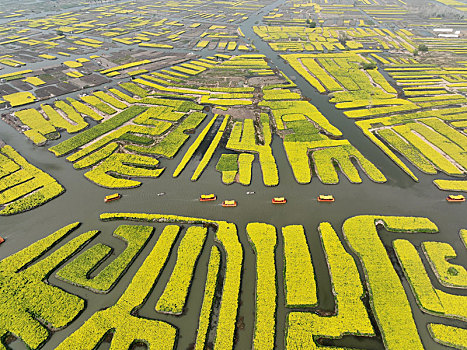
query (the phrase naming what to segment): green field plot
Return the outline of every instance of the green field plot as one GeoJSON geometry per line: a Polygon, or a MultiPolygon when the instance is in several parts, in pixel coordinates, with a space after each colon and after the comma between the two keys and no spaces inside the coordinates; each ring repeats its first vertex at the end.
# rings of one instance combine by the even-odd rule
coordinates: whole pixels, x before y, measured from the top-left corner
{"type": "Polygon", "coordinates": [[[220,141],[223,136],[228,122],[230,117],[229,115],[225,115],[221,125],[220,125],[219,129],[213,139],[211,143],[203,156],[191,179],[192,181],[196,181],[207,166],[211,159],[215,151],[218,146],[220,141]]]}
{"type": "Polygon", "coordinates": [[[212,126],[215,122],[218,117],[217,115],[214,115],[210,121],[186,152],[181,161],[175,170],[173,174],[173,177],[177,177],[184,169],[193,156],[196,151],[205,138],[212,126]]]}
{"type": "Polygon", "coordinates": [[[15,107],[25,105],[33,102],[36,101],[36,96],[34,95],[30,92],[19,92],[7,95],[3,95],[2,97],[5,101],[9,103],[11,107],[15,107]]]}
{"type": "Polygon", "coordinates": [[[442,324],[434,324],[432,323],[428,325],[428,329],[431,335],[435,341],[441,344],[454,348],[459,349],[463,349],[467,348],[467,333],[466,329],[462,328],[455,327],[442,324]]]}

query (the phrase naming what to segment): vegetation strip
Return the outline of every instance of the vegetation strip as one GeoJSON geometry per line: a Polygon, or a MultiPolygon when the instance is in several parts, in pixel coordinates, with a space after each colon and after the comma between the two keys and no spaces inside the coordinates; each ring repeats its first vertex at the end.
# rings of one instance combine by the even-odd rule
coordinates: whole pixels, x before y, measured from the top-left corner
{"type": "Polygon", "coordinates": [[[274,226],[262,223],[249,223],[246,228],[250,242],[256,254],[256,309],[255,330],[253,342],[253,349],[275,349],[275,327],[276,301],[277,297],[276,284],[275,251],[277,240],[276,230],[274,226]]]}
{"type": "Polygon", "coordinates": [[[224,134],[226,127],[230,117],[229,115],[225,115],[221,125],[213,140],[208,148],[191,178],[192,181],[196,181],[204,170],[208,164],[212,157],[221,139],[224,134]]]}
{"type": "Polygon", "coordinates": [[[176,329],[171,325],[165,322],[137,317],[133,315],[146,301],[154,287],[171,251],[173,245],[181,229],[174,225],[169,225],[164,229],[152,251],[134,276],[126,290],[114,305],[106,309],[97,312],[93,315],[77,330],[57,346],[56,350],[91,350],[98,346],[109,331],[113,331],[111,348],[124,349],[128,348],[136,341],[143,341],[151,347],[163,350],[173,349],[176,339],[176,329]]]}
{"type": "Polygon", "coordinates": [[[55,330],[65,327],[77,317],[85,307],[85,301],[79,297],[64,291],[60,288],[49,285],[45,281],[53,271],[89,241],[97,235],[98,231],[90,231],[82,234],[72,240],[43,259],[34,263],[32,263],[47,253],[54,245],[75,230],[81,224],[77,222],[65,227],[34,243],[20,251],[0,261],[0,293],[6,298],[0,307],[0,335],[3,341],[10,332],[23,340],[25,344],[32,349],[36,349],[43,345],[49,337],[49,329],[55,330]],[[37,321],[42,320],[47,327],[37,321]],[[19,294],[24,297],[18,299],[19,294]]]}
{"type": "Polygon", "coordinates": [[[229,349],[233,347],[238,308],[242,266],[243,262],[243,248],[239,241],[236,225],[223,221],[216,221],[199,218],[174,215],[160,214],[128,213],[105,213],[100,215],[101,220],[107,221],[114,220],[128,220],[152,222],[167,222],[190,223],[194,224],[209,223],[217,225],[217,230],[215,240],[222,245],[226,256],[226,263],[225,274],[217,326],[215,340],[214,349],[229,349]]]}
{"type": "Polygon", "coordinates": [[[325,222],[320,224],[319,231],[331,279],[332,292],[334,296],[335,306],[334,314],[326,317],[310,312],[290,312],[287,318],[287,330],[286,343],[287,349],[320,349],[317,339],[324,338],[340,338],[345,335],[349,334],[363,336],[374,336],[375,334],[365,306],[362,300],[364,293],[356,263],[351,255],[346,252],[335,231],[329,223],[325,222]]]}
{"type": "Polygon", "coordinates": [[[219,115],[214,115],[212,119],[210,121],[202,131],[193,143],[189,148],[178,165],[173,174],[173,177],[177,177],[184,169],[198,148],[205,138],[218,116],[219,115]]]}
{"type": "Polygon", "coordinates": [[[451,263],[449,260],[457,258],[457,254],[452,246],[446,243],[440,242],[428,242],[430,241],[421,243],[423,250],[433,270],[441,284],[445,285],[446,287],[463,288],[467,288],[467,270],[461,265],[451,263]]]}
{"type": "Polygon", "coordinates": [[[209,328],[217,283],[219,276],[221,258],[219,249],[214,245],[211,249],[211,253],[208,265],[208,271],[205,286],[203,299],[198,326],[195,346],[194,350],[204,350],[209,328]]]}
{"type": "Polygon", "coordinates": [[[425,312],[437,315],[441,315],[444,317],[460,319],[466,322],[467,318],[467,311],[464,305],[465,296],[447,293],[439,289],[433,287],[423,264],[418,253],[412,243],[406,240],[399,239],[393,242],[394,249],[397,257],[404,271],[406,277],[416,298],[418,304],[425,312]]]}
{"type": "Polygon", "coordinates": [[[161,175],[165,168],[157,168],[159,161],[154,158],[140,155],[136,155],[125,153],[114,153],[97,166],[91,170],[84,174],[86,178],[102,187],[111,188],[131,188],[140,186],[142,182],[125,178],[125,176],[138,177],[149,177],[156,178],[161,175]]]}
{"type": "Polygon", "coordinates": [[[286,306],[292,308],[300,308],[316,306],[318,302],[317,298],[315,276],[310,253],[303,226],[299,225],[290,225],[282,228],[282,233],[284,241],[284,273],[285,281],[284,286],[285,292],[286,306]]]}
{"type": "Polygon", "coordinates": [[[5,145],[0,142],[0,215],[11,215],[16,214],[33,209],[44,204],[62,194],[66,190],[53,177],[32,165],[9,145],[5,145]]]}
{"type": "Polygon", "coordinates": [[[149,239],[153,230],[146,226],[138,226],[122,225],[117,228],[112,235],[127,242],[127,247],[120,255],[102,270],[93,278],[88,277],[92,271],[98,267],[99,263],[109,255],[111,251],[110,247],[100,244],[94,246],[78,256],[76,259],[57,272],[56,276],[61,279],[75,285],[84,287],[98,293],[108,293],[117,282],[133,261],[138,255],[149,239]]]}
{"type": "Polygon", "coordinates": [[[425,232],[429,233],[438,231],[436,225],[426,218],[412,217],[376,216],[356,216],[346,220],[343,225],[343,232],[346,240],[350,247],[357,255],[363,266],[366,281],[370,295],[370,304],[381,332],[384,344],[387,349],[424,349],[413,318],[411,309],[402,285],[379,237],[376,224],[382,223],[389,232],[425,232]],[[398,319],[396,323],[391,321],[398,319]]]}
{"type": "Polygon", "coordinates": [[[57,145],[48,149],[57,156],[61,156],[74,150],[105,134],[114,129],[121,126],[147,109],[147,107],[139,106],[132,106],[108,120],[101,123],[88,130],[85,131],[57,145]]]}
{"type": "Polygon", "coordinates": [[[447,180],[437,179],[433,181],[436,186],[441,190],[450,191],[458,191],[467,192],[467,181],[465,180],[447,180]]]}
{"type": "Polygon", "coordinates": [[[195,266],[204,244],[207,234],[207,228],[192,226],[187,231],[180,244],[177,254],[177,261],[171,276],[163,292],[156,305],[155,309],[159,312],[177,315],[181,315],[183,312],[190,285],[194,274],[195,266]]]}
{"type": "Polygon", "coordinates": [[[430,334],[435,341],[446,346],[458,349],[467,349],[467,329],[441,324],[428,323],[428,329],[430,334]]]}

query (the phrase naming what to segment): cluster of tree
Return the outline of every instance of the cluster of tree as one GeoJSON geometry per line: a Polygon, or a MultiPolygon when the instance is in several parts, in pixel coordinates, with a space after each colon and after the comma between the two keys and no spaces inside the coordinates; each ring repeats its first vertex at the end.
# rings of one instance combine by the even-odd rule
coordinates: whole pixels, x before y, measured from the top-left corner
{"type": "Polygon", "coordinates": [[[307,19],[306,23],[308,24],[310,28],[315,28],[317,24],[316,23],[314,20],[307,19]]]}
{"type": "Polygon", "coordinates": [[[426,52],[428,51],[428,47],[424,44],[420,44],[417,49],[413,52],[413,55],[416,56],[420,53],[418,52],[426,52]]]}
{"type": "Polygon", "coordinates": [[[377,68],[377,67],[376,63],[372,62],[367,62],[369,63],[364,62],[363,61],[360,65],[362,69],[367,70],[369,70],[377,68]]]}

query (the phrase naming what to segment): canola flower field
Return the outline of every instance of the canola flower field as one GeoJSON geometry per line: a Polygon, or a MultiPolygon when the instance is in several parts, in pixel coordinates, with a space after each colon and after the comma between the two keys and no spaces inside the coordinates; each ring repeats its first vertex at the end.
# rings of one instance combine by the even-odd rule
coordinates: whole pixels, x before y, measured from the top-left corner
{"type": "MultiPolygon", "coordinates": [[[[68,284],[89,289],[97,295],[111,291],[150,238],[155,243],[115,305],[96,312],[56,348],[61,349],[92,349],[103,341],[107,343],[106,333],[112,331],[111,346],[119,349],[127,348],[136,341],[160,349],[172,349],[177,342],[177,330],[172,324],[161,319],[151,320],[138,316],[138,311],[147,300],[172,254],[176,255],[176,263],[168,281],[155,306],[155,312],[179,317],[185,312],[196,314],[199,310],[183,310],[201,250],[211,255],[196,339],[197,348],[201,348],[207,341],[207,329],[214,329],[213,347],[222,349],[234,347],[243,258],[246,248],[239,243],[239,235],[246,229],[256,260],[256,303],[254,337],[254,348],[273,349],[278,336],[276,314],[278,289],[287,294],[286,348],[301,349],[319,348],[318,337],[334,339],[347,335],[371,338],[376,336],[376,327],[387,349],[412,348],[425,349],[419,337],[408,300],[401,283],[379,236],[379,227],[403,237],[426,233],[436,234],[438,227],[429,218],[376,215],[359,215],[346,220],[342,228],[343,240],[329,222],[322,222],[317,229],[331,280],[335,309],[330,314],[320,314],[312,311],[317,304],[315,277],[312,267],[303,267],[313,261],[302,225],[283,226],[284,251],[279,250],[276,244],[278,233],[273,225],[265,223],[249,223],[245,229],[228,222],[175,215],[135,213],[104,213],[100,215],[101,227],[105,222],[136,221],[138,225],[120,225],[114,233],[115,237],[126,238],[127,248],[114,260],[107,264],[110,247],[92,243],[99,235],[99,229],[77,234],[79,221],[64,227],[1,261],[3,278],[1,294],[8,297],[2,307],[2,335],[14,334],[31,348],[39,348],[47,343],[53,331],[71,324],[85,307],[85,301],[79,296],[43,282],[54,274],[68,284]],[[278,284],[276,276],[283,273],[275,268],[275,256],[286,261],[284,267],[285,285],[278,284]],[[94,277],[89,279],[90,272],[103,263],[107,266],[94,277]],[[363,280],[359,275],[357,262],[365,268],[363,280]],[[344,243],[357,255],[357,260],[345,250],[344,243]],[[225,273],[219,275],[219,263],[225,265],[225,273]],[[70,235],[74,238],[62,244],[57,243],[70,235]],[[214,240],[208,239],[210,248],[202,246],[211,234],[214,240]],[[176,241],[180,241],[177,252],[173,252],[176,241]],[[302,274],[311,280],[303,284],[302,274]],[[370,293],[365,298],[364,285],[370,293]],[[163,230],[154,237],[154,231],[163,230]],[[19,301],[14,295],[23,295],[19,301]],[[92,246],[81,251],[86,244],[92,246]]],[[[418,252],[408,239],[394,240],[394,248],[420,309],[442,318],[467,319],[462,295],[443,292],[435,287],[427,276],[418,252]]],[[[465,270],[445,261],[446,253],[441,253],[441,258],[433,256],[434,245],[442,245],[450,249],[449,258],[453,253],[448,243],[428,241],[423,243],[424,250],[432,262],[432,267],[441,282],[446,275],[454,275],[448,287],[465,288],[465,270]]],[[[462,343],[462,328],[435,323],[427,325],[435,341],[450,336],[450,344],[462,343]]],[[[463,229],[460,238],[465,243],[466,235],[463,229]]]]}
{"type": "Polygon", "coordinates": [[[230,2],[212,0],[83,2],[27,0],[25,4],[8,3],[0,8],[0,292],[0,349],[119,350],[158,349],[232,350],[237,349],[324,349],[419,350],[467,349],[467,222],[465,216],[467,189],[467,2],[463,0],[242,0],[230,2]],[[206,204],[200,200],[206,194],[214,194],[206,204]]]}

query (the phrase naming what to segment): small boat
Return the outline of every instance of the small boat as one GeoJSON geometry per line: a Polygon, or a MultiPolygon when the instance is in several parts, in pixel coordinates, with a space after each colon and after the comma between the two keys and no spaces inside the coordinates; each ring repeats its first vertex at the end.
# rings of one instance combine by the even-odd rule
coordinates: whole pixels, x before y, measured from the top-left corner
{"type": "Polygon", "coordinates": [[[163,196],[167,193],[163,192],[161,192],[156,195],[158,196],[163,196]]]}
{"type": "Polygon", "coordinates": [[[109,195],[105,197],[104,201],[107,202],[113,201],[121,198],[121,194],[117,193],[114,194],[110,195],[109,195]]]}
{"type": "Polygon", "coordinates": [[[275,197],[272,199],[272,203],[275,204],[284,204],[288,201],[283,197],[275,197]]]}
{"type": "Polygon", "coordinates": [[[333,196],[331,195],[319,195],[317,199],[318,199],[319,202],[334,202],[335,200],[333,196]]]}
{"type": "Polygon", "coordinates": [[[463,202],[465,201],[465,197],[462,195],[450,195],[445,199],[449,202],[463,202]]]}
{"type": "Polygon", "coordinates": [[[256,193],[253,191],[249,191],[245,193],[248,195],[251,195],[256,193]]]}
{"type": "Polygon", "coordinates": [[[3,237],[0,237],[0,244],[2,244],[5,240],[3,237]]]}
{"type": "Polygon", "coordinates": [[[237,206],[237,202],[234,200],[224,200],[222,204],[223,207],[235,207],[237,206]]]}
{"type": "Polygon", "coordinates": [[[199,201],[203,202],[206,201],[215,201],[217,198],[215,194],[205,194],[200,196],[199,201]]]}

